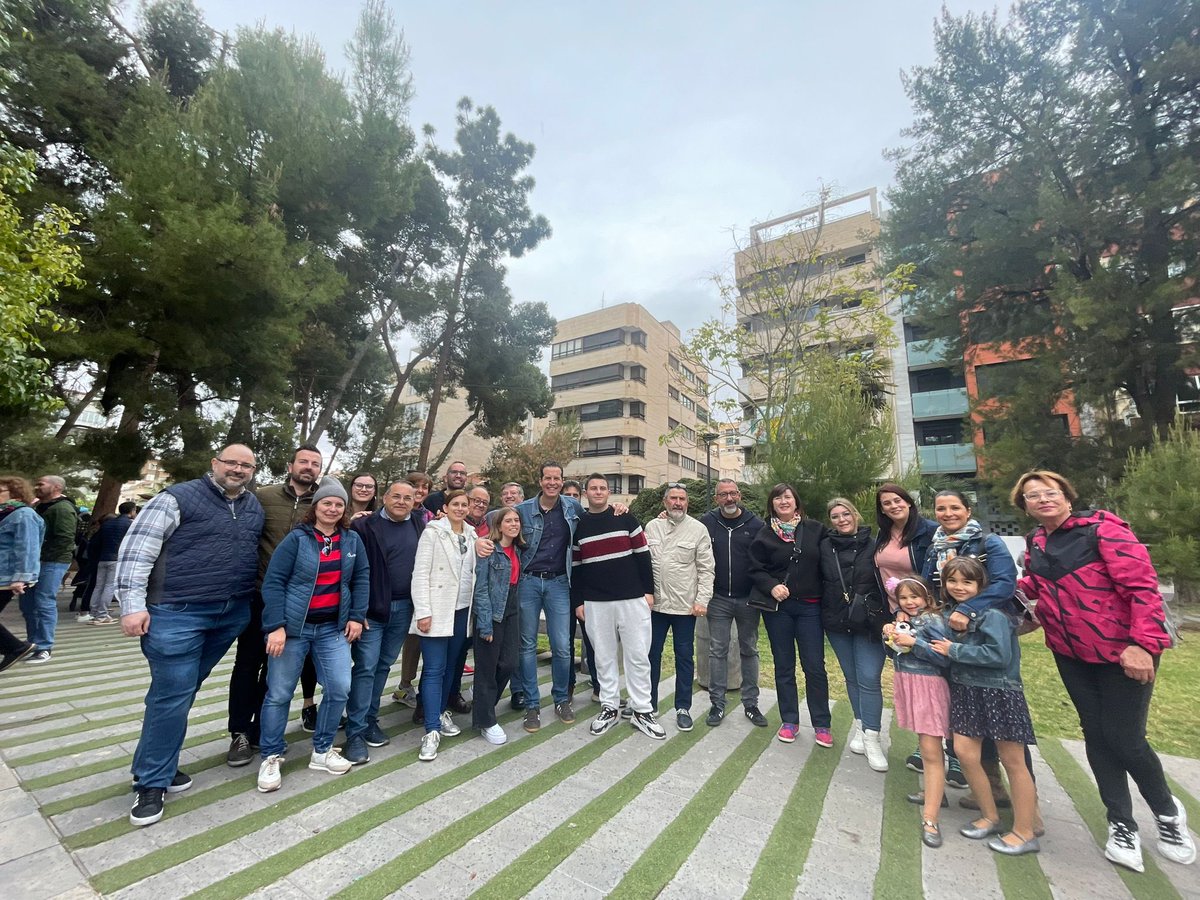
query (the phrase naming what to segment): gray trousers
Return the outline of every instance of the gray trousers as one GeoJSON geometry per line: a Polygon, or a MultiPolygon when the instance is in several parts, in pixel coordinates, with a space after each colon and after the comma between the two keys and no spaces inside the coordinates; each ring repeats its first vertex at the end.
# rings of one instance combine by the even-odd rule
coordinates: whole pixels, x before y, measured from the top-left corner
{"type": "Polygon", "coordinates": [[[741,700],[744,707],[756,706],[759,698],[759,660],[757,647],[760,612],[748,605],[748,598],[726,598],[714,594],[707,608],[707,619],[709,631],[709,691],[711,705],[724,710],[727,678],[727,660],[730,644],[731,622],[736,621],[741,665],[741,700]]]}

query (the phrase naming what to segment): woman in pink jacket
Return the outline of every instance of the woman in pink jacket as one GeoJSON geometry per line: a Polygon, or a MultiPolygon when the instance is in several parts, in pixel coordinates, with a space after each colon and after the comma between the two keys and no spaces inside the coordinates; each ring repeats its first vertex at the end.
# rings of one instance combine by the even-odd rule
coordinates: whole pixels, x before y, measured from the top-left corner
{"type": "Polygon", "coordinates": [[[1013,504],[1039,522],[1027,540],[1025,575],[1017,584],[1036,605],[1036,615],[1082,726],[1088,760],[1107,811],[1109,833],[1104,855],[1111,861],[1139,872],[1144,869],[1128,781],[1131,776],[1155,816],[1160,854],[1176,863],[1191,864],[1197,856],[1183,806],[1170,792],[1159,758],[1146,739],[1147,715],[1160,654],[1171,645],[1156,572],[1147,552],[1126,523],[1110,512],[1072,509],[1078,494],[1062,475],[1038,469],[1022,475],[1010,495],[1013,504]]]}

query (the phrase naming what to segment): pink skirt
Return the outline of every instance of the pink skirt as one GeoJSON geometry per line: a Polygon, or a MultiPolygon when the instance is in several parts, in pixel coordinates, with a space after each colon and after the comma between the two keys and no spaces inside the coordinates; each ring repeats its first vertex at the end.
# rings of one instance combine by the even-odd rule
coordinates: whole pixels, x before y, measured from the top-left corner
{"type": "Polygon", "coordinates": [[[928,675],[895,671],[893,682],[893,690],[896,721],[899,726],[914,733],[950,737],[949,718],[950,698],[948,680],[938,675],[928,675]]]}

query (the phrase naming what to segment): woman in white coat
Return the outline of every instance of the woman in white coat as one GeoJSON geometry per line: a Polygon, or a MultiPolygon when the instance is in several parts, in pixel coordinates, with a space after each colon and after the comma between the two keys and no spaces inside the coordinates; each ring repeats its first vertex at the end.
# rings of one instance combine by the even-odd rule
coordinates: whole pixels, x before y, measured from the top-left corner
{"type": "Polygon", "coordinates": [[[452,679],[448,670],[451,661],[457,660],[466,641],[475,577],[474,531],[464,525],[469,506],[464,490],[451,490],[445,496],[445,518],[432,521],[426,526],[417,547],[411,584],[414,609],[411,633],[420,636],[423,665],[419,688],[426,732],[421,744],[419,760],[430,761],[436,757],[442,735],[453,736],[461,732],[446,708],[452,679]]]}

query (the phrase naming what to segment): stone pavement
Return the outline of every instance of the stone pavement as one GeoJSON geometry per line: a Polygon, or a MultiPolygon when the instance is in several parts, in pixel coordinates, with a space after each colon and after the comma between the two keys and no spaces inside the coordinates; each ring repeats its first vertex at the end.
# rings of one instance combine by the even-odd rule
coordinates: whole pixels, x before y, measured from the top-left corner
{"type": "MultiPolygon", "coordinates": [[[[281,791],[263,795],[255,790],[256,767],[226,768],[225,699],[232,654],[219,664],[197,699],[181,766],[196,782],[189,792],[169,796],[163,821],[143,830],[128,826],[129,761],[138,736],[148,674],[137,644],[112,627],[81,626],[64,610],[52,663],[19,666],[0,676],[0,898],[64,897],[363,897],[446,898],[479,896],[728,898],[741,896],[986,898],[990,897],[1139,898],[1200,897],[1200,868],[1154,862],[1152,818],[1139,800],[1148,867],[1146,875],[1118,872],[1101,855],[1103,815],[1078,742],[1043,739],[1034,758],[1047,828],[1041,855],[1009,861],[956,834],[970,814],[954,805],[942,815],[946,846],[934,852],[920,846],[917,809],[903,801],[918,779],[901,764],[914,739],[897,729],[891,750],[892,772],[880,776],[844,748],[848,711],[835,707],[836,750],[815,749],[806,727],[795,745],[784,745],[734,712],[719,729],[702,724],[708,696],[696,695],[697,729],[681,734],[666,714],[667,742],[652,742],[623,723],[601,738],[590,737],[586,725],[598,708],[581,692],[576,725],[564,728],[545,707],[541,733],[526,735],[515,713],[501,717],[510,743],[493,748],[467,728],[428,765],[415,760],[420,736],[407,710],[385,701],[382,723],[393,743],[371,751],[371,762],[338,779],[306,769],[308,738],[298,728],[298,699],[288,734],[292,745],[281,791]]],[[[1171,757],[1166,766],[1193,819],[1200,822],[1200,761],[1171,757]]],[[[775,727],[774,696],[764,690],[761,705],[775,727]]],[[[22,634],[14,603],[3,621],[22,634]]]]}

